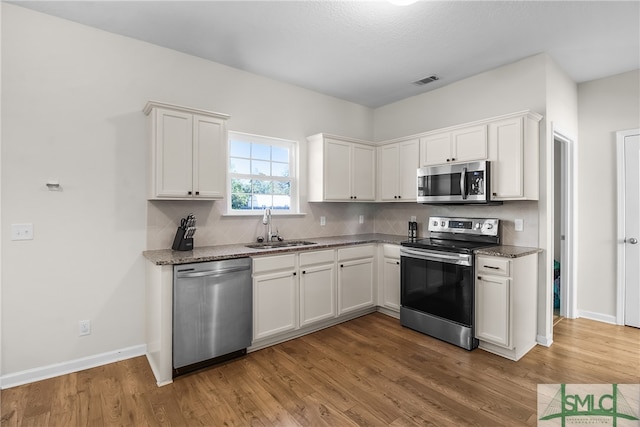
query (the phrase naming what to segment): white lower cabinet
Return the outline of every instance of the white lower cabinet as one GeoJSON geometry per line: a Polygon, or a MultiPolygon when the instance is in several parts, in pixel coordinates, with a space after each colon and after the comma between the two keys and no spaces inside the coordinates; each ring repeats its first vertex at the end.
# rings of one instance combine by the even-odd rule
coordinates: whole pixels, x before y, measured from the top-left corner
{"type": "Polygon", "coordinates": [[[332,318],[336,316],[336,275],[335,250],[326,250],[326,251],[303,253],[299,255],[300,267],[299,286],[300,292],[300,326],[306,326],[319,321],[332,318]]]}
{"type": "Polygon", "coordinates": [[[400,307],[400,246],[396,245],[386,244],[383,245],[382,272],[382,283],[380,284],[381,292],[379,294],[381,297],[381,306],[399,313],[400,307]]]}
{"type": "MultiPolygon", "coordinates": [[[[253,257],[253,337],[252,350],[258,349],[320,329],[374,311],[376,300],[376,282],[374,273],[376,266],[376,245],[356,245],[343,248],[303,252],[280,255],[253,257]]],[[[393,308],[399,298],[399,265],[395,265],[397,278],[391,278],[398,283],[395,290],[387,293],[390,300],[389,308],[393,308]]]]}
{"type": "Polygon", "coordinates": [[[476,317],[476,338],[508,348],[510,348],[510,336],[510,279],[500,277],[485,275],[477,277],[476,284],[476,292],[478,311],[476,317]]]}
{"type": "Polygon", "coordinates": [[[339,315],[360,309],[374,306],[374,264],[375,248],[372,244],[341,249],[338,249],[338,313],[339,315]]]}
{"type": "Polygon", "coordinates": [[[479,340],[479,347],[512,360],[518,360],[536,345],[537,323],[537,253],[515,258],[506,258],[480,255],[476,257],[475,326],[476,336],[479,340]]]}
{"type": "Polygon", "coordinates": [[[253,304],[254,308],[253,331],[253,340],[258,340],[281,333],[294,330],[298,327],[297,316],[297,278],[295,254],[257,258],[253,258],[253,304]]]}

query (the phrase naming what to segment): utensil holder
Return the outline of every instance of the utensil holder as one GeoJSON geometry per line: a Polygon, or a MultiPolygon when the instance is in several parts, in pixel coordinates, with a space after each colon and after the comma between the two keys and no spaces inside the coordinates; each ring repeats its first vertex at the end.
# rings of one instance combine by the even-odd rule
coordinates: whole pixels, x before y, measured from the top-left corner
{"type": "Polygon", "coordinates": [[[184,238],[186,230],[180,227],[177,230],[172,247],[173,250],[180,251],[189,251],[193,250],[193,238],[184,238]]]}

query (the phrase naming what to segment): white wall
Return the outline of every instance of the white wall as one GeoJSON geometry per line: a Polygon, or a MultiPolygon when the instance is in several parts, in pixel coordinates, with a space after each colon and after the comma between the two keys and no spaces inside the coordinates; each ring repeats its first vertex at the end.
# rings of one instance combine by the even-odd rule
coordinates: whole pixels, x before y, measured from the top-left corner
{"type": "Polygon", "coordinates": [[[522,60],[448,85],[429,92],[390,104],[376,109],[374,119],[374,137],[376,141],[383,141],[468,122],[528,109],[541,114],[545,115],[545,68],[548,58],[546,54],[540,54],[522,60]]]}
{"type": "Polygon", "coordinates": [[[578,206],[579,226],[578,268],[580,276],[578,295],[578,309],[581,316],[590,317],[615,323],[616,307],[616,229],[617,220],[616,195],[616,131],[640,127],[640,70],[618,75],[585,83],[578,85],[579,130],[578,153],[579,168],[578,173],[580,186],[578,206]]]}
{"type": "Polygon", "coordinates": [[[540,220],[539,239],[539,246],[545,249],[539,258],[538,329],[538,342],[552,344],[553,292],[554,216],[554,130],[562,130],[567,137],[575,137],[577,133],[577,86],[557,64],[548,56],[545,71],[546,85],[545,89],[546,107],[547,113],[541,126],[540,165],[540,183],[539,216],[540,220]]]}
{"type": "MultiPolygon", "coordinates": [[[[144,261],[141,252],[146,249],[147,218],[146,183],[146,127],[142,107],[151,99],[231,114],[230,129],[302,141],[301,150],[306,150],[305,137],[321,131],[365,139],[371,139],[373,110],[139,41],[100,31],[2,2],[2,230],[9,230],[12,223],[33,222],[35,240],[18,242],[10,241],[6,231],[2,236],[2,375],[141,345],[144,341],[144,261]],[[92,319],[92,335],[78,338],[78,320],[92,319]],[[51,193],[44,185],[49,178],[58,178],[64,191],[51,193]]],[[[149,205],[149,209],[176,222],[192,208],[215,211],[214,204],[179,207],[169,204],[161,207],[149,205]]],[[[369,212],[366,208],[326,208],[334,218],[355,209],[351,216],[369,212]]],[[[334,230],[373,231],[373,220],[362,228],[337,225],[334,230]]]]}

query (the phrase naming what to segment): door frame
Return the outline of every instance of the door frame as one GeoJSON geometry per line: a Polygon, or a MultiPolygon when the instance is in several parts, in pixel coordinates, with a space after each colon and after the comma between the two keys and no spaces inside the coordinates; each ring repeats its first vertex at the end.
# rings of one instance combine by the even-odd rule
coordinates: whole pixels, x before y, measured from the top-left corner
{"type": "Polygon", "coordinates": [[[617,266],[617,292],[616,323],[619,325],[625,325],[625,298],[626,284],[624,279],[625,275],[625,252],[626,248],[625,241],[625,186],[626,182],[624,160],[625,162],[624,147],[626,137],[640,134],[640,129],[631,129],[616,132],[617,168],[617,266]]]}
{"type": "MultiPolygon", "coordinates": [[[[561,312],[566,317],[572,319],[577,318],[577,291],[576,286],[578,273],[576,269],[577,264],[576,259],[577,236],[575,232],[577,225],[576,209],[577,203],[576,172],[576,147],[575,138],[569,137],[552,123],[553,144],[558,140],[562,145],[563,156],[561,169],[563,186],[562,205],[562,223],[561,230],[565,233],[564,250],[561,255],[561,275],[562,279],[561,296],[561,312]]],[[[550,285],[552,289],[551,295],[553,295],[553,280],[550,285]]]]}

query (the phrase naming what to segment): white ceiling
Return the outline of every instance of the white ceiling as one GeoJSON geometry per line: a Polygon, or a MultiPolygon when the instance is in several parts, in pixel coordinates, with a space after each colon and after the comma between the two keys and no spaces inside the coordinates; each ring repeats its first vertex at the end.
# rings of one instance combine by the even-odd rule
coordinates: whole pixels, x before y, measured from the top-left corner
{"type": "Polygon", "coordinates": [[[578,83],[640,68],[640,0],[630,1],[423,1],[407,6],[395,6],[385,1],[24,1],[13,2],[25,7],[204,58],[370,107],[377,107],[434,89],[475,74],[545,51],[578,83]],[[411,83],[432,74],[438,75],[440,80],[421,87],[411,83]]]}

